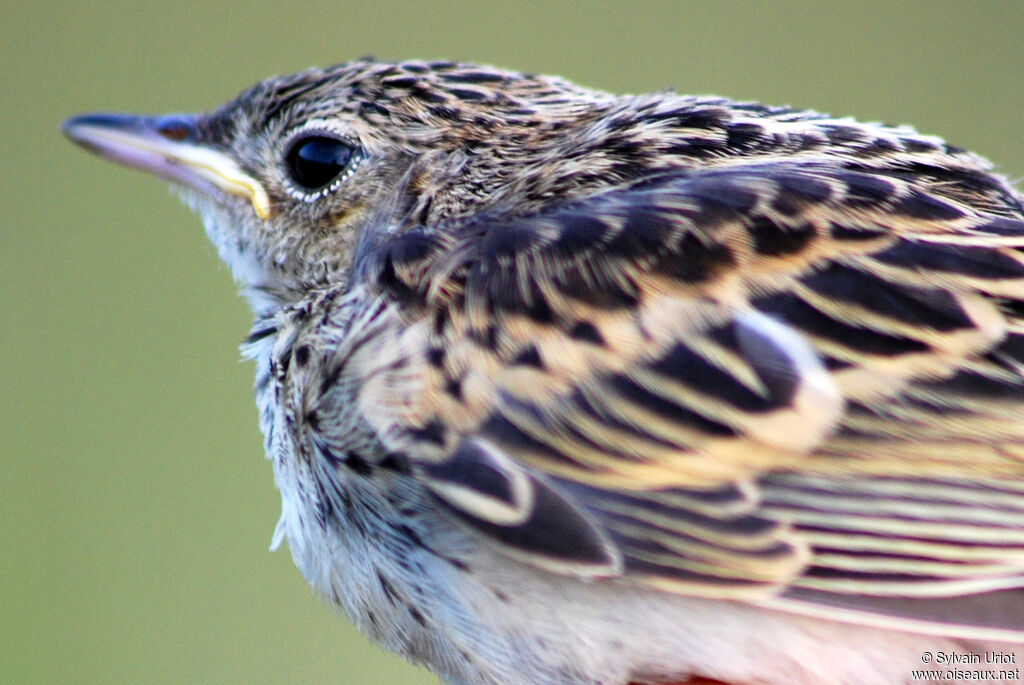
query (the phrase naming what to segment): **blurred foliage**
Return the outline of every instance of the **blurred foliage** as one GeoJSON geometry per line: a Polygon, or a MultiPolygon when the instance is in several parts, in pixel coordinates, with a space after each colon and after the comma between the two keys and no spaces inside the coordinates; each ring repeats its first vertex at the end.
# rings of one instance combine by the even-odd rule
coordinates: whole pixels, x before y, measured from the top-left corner
{"type": "Polygon", "coordinates": [[[0,273],[3,391],[0,402],[0,683],[437,683],[430,675],[378,650],[313,598],[286,552],[266,552],[279,507],[269,465],[264,461],[251,396],[251,367],[238,362],[236,344],[247,331],[248,313],[194,218],[155,180],[99,162],[63,141],[58,126],[69,114],[98,110],[157,112],[198,110],[218,105],[255,81],[272,74],[373,54],[381,58],[449,57],[562,75],[590,86],[629,93],[666,88],[808,107],[864,119],[910,124],[991,157],[1011,178],[1024,175],[1022,3],[616,3],[439,4],[370,2],[72,3],[62,6],[6,2],[0,8],[4,172],[0,177],[0,273]]]}

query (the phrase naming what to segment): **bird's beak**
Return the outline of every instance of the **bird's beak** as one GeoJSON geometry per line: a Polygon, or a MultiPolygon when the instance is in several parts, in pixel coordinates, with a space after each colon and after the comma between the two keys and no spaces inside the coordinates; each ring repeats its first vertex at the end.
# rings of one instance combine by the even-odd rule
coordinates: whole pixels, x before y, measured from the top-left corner
{"type": "Polygon", "coordinates": [[[222,152],[195,142],[196,115],[177,115],[150,117],[115,114],[90,114],[71,118],[63,124],[62,130],[74,142],[108,159],[150,172],[208,194],[214,194],[219,191],[248,199],[260,219],[268,219],[271,213],[270,201],[264,188],[256,179],[244,172],[232,158],[222,152]]]}

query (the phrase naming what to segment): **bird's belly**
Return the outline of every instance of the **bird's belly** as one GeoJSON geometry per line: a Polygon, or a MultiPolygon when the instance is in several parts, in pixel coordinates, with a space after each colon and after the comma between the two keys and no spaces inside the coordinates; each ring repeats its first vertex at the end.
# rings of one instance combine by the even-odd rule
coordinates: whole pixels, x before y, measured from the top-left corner
{"type": "Polygon", "coordinates": [[[297,486],[278,475],[284,506],[281,526],[297,565],[318,593],[344,612],[371,638],[438,673],[446,682],[469,685],[622,685],[631,682],[682,682],[694,675],[730,683],[777,683],[781,685],[893,685],[910,681],[924,651],[955,650],[957,646],[941,638],[889,632],[784,614],[734,602],[683,597],[642,588],[621,579],[589,581],[542,572],[477,544],[471,534],[440,520],[417,528],[421,544],[410,545],[393,530],[374,525],[370,519],[342,521],[330,528],[319,525],[313,510],[304,510],[297,486]]]}

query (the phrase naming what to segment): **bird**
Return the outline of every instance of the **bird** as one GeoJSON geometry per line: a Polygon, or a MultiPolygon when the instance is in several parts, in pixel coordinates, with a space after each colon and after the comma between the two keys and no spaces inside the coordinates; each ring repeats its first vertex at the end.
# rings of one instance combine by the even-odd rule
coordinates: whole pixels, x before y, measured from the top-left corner
{"type": "Polygon", "coordinates": [[[241,349],[255,364],[259,423],[283,506],[271,548],[285,544],[314,590],[380,645],[428,668],[451,685],[598,685],[708,683],[740,685],[885,685],[948,679],[956,667],[999,656],[971,679],[1008,683],[1024,650],[1024,198],[987,159],[915,129],[713,96],[608,94],[563,79],[450,61],[383,62],[368,58],[264,80],[216,110],[198,115],[85,114],[64,122],[65,135],[100,156],[166,178],[201,216],[207,233],[251,304],[255,321],[241,349]]]}

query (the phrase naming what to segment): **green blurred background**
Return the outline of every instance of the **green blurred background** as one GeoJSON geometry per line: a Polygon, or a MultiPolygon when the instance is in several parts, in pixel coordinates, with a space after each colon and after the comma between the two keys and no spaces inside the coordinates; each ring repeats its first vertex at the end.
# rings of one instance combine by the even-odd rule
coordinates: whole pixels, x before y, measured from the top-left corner
{"type": "Polygon", "coordinates": [[[430,675],[378,650],[313,598],[286,551],[266,551],[280,505],[261,446],[250,389],[252,370],[236,352],[250,319],[196,220],[154,179],[101,162],[68,144],[59,133],[60,120],[77,112],[105,110],[159,113],[212,108],[263,77],[372,54],[384,59],[451,57],[562,75],[584,84],[624,93],[666,88],[817,108],[835,114],[914,125],[991,157],[1010,178],[1024,177],[1024,3],[624,3],[491,5],[363,2],[277,3],[263,7],[251,2],[21,4],[0,4],[0,106],[3,170],[0,180],[0,270],[2,366],[0,425],[0,683],[437,683],[430,675]]]}

